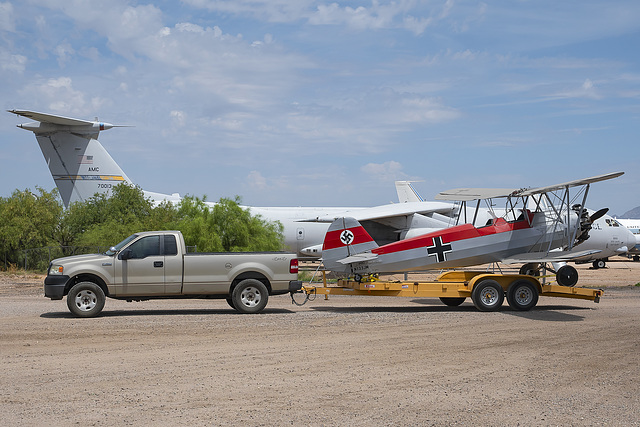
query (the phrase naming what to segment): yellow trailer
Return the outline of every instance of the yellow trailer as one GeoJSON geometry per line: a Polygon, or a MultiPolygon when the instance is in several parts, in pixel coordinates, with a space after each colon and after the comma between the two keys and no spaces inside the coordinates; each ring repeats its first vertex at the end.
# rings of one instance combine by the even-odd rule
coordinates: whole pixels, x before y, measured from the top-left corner
{"type": "Polygon", "coordinates": [[[313,295],[346,295],[390,296],[422,298],[429,297],[439,298],[445,305],[458,306],[470,297],[477,308],[482,311],[494,311],[500,308],[505,298],[513,309],[521,311],[529,310],[537,304],[539,296],[558,297],[590,300],[598,303],[603,294],[602,290],[564,286],[544,283],[544,278],[528,275],[493,273],[482,271],[468,271],[448,271],[439,275],[435,281],[428,282],[412,281],[387,281],[379,280],[367,281],[339,280],[336,286],[328,286],[324,273],[322,286],[303,286],[301,291],[307,295],[305,302],[313,295]]]}

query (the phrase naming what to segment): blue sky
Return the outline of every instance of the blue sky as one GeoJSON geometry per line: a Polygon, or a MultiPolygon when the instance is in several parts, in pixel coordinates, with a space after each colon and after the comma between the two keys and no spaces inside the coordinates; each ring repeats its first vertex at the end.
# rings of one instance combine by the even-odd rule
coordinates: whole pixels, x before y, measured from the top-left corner
{"type": "MultiPolygon", "coordinates": [[[[102,132],[100,140],[133,181],[148,191],[206,196],[210,200],[241,195],[244,204],[258,206],[369,206],[396,201],[394,180],[417,180],[415,187],[429,200],[440,191],[458,187],[537,187],[620,170],[626,175],[591,187],[589,207],[607,206],[617,215],[640,205],[640,5],[639,1],[420,1],[204,0],[160,1],[0,0],[0,100],[3,110],[17,108],[136,126],[102,132]]],[[[14,127],[25,120],[4,112],[0,116],[0,196],[9,196],[14,189],[42,187],[50,191],[54,186],[33,134],[14,127]]]]}

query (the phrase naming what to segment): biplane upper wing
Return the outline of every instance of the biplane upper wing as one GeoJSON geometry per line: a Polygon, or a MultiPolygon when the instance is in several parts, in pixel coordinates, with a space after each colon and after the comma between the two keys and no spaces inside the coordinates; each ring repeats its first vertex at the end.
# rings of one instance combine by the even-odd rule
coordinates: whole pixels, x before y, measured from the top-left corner
{"type": "Polygon", "coordinates": [[[520,189],[498,188],[458,188],[455,189],[444,191],[435,196],[435,200],[458,201],[467,201],[505,197],[513,194],[520,189]]]}
{"type": "Polygon", "coordinates": [[[444,191],[435,196],[435,200],[460,201],[470,201],[497,198],[515,196],[527,196],[535,194],[540,194],[593,183],[615,178],[624,174],[624,172],[614,172],[596,176],[543,187],[526,189],[493,188],[461,188],[444,191]]]}
{"type": "Polygon", "coordinates": [[[501,261],[506,264],[556,262],[571,261],[601,252],[601,250],[595,250],[571,251],[543,252],[524,253],[513,255],[501,261]]]}
{"type": "Polygon", "coordinates": [[[524,190],[518,195],[526,196],[528,195],[545,193],[559,190],[564,189],[568,187],[573,187],[585,185],[606,180],[612,179],[620,176],[624,174],[624,172],[614,172],[612,173],[598,175],[593,177],[576,180],[565,183],[531,189],[524,190]]]}

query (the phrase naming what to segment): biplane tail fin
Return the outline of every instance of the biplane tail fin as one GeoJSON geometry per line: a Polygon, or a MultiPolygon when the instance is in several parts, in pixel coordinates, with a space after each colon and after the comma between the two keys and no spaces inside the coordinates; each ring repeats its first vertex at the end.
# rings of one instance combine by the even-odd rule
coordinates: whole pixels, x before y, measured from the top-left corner
{"type": "Polygon", "coordinates": [[[378,256],[371,253],[371,250],[378,248],[378,245],[359,222],[355,219],[350,217],[338,218],[329,226],[323,243],[322,258],[325,268],[334,271],[351,272],[350,265],[355,262],[367,261],[378,256]]]}

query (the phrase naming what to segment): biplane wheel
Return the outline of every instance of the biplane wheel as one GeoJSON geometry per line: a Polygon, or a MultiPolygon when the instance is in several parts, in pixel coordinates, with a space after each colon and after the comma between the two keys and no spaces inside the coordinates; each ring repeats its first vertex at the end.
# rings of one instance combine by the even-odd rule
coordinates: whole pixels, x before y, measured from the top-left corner
{"type": "Polygon", "coordinates": [[[504,299],[504,290],[498,282],[490,279],[485,279],[474,286],[471,296],[473,302],[477,309],[481,311],[495,311],[499,309],[503,303],[504,299]]]}
{"type": "Polygon", "coordinates": [[[540,275],[540,269],[541,267],[539,263],[527,263],[522,266],[519,271],[519,274],[523,275],[538,276],[540,275]]]}
{"type": "Polygon", "coordinates": [[[577,283],[578,279],[578,273],[576,269],[572,266],[568,265],[565,265],[558,269],[556,275],[556,279],[559,284],[563,286],[572,287],[577,283]]]}
{"type": "Polygon", "coordinates": [[[467,298],[463,297],[440,297],[441,302],[448,306],[458,306],[462,304],[465,300],[467,298]]]}
{"type": "Polygon", "coordinates": [[[355,274],[354,276],[354,280],[359,283],[362,281],[363,277],[363,276],[359,274],[355,274]]]}
{"type": "Polygon", "coordinates": [[[527,311],[534,307],[537,304],[539,295],[537,287],[528,280],[515,280],[509,287],[506,295],[509,306],[514,309],[520,311],[527,311]]]}

